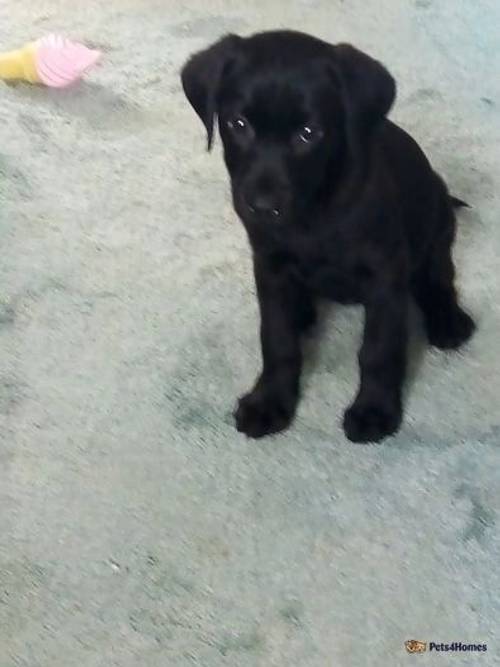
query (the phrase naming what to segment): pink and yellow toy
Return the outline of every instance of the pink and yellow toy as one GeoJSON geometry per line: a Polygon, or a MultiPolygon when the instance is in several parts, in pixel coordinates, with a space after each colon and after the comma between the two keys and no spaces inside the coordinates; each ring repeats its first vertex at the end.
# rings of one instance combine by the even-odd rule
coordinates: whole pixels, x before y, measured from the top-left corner
{"type": "Polygon", "coordinates": [[[40,83],[50,87],[60,88],[67,86],[81,78],[87,70],[94,66],[101,56],[101,51],[88,48],[82,44],[73,42],[58,35],[50,35],[34,42],[26,45],[21,49],[0,55],[0,79],[7,80],[19,80],[34,83],[40,83]]]}

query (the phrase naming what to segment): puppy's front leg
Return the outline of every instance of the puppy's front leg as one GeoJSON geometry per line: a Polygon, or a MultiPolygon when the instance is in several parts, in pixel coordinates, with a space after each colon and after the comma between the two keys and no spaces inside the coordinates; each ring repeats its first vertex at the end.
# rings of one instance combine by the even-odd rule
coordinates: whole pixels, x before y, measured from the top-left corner
{"type": "Polygon", "coordinates": [[[374,284],[365,302],[365,319],[364,340],[359,354],[360,370],[360,385],[357,397],[344,416],[344,429],[347,437],[354,442],[376,442],[393,433],[399,428],[402,414],[402,387],[405,373],[407,344],[407,314],[408,298],[406,290],[400,286],[382,286],[374,284]]]}
{"type": "Polygon", "coordinates": [[[304,301],[307,297],[300,286],[291,278],[286,269],[273,266],[269,259],[254,256],[254,271],[260,310],[261,324],[260,329],[263,369],[253,389],[239,400],[235,416],[237,429],[250,437],[257,438],[283,430],[289,425],[294,416],[299,394],[299,383],[302,360],[300,341],[301,324],[300,313],[304,306],[304,301]]]}

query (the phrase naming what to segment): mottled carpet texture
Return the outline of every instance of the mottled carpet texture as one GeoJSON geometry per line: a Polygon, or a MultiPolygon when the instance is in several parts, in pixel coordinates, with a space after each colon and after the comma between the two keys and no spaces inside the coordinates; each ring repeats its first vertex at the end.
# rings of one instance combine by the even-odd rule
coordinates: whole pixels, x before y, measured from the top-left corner
{"type": "Polygon", "coordinates": [[[186,666],[379,667],[434,663],[432,655],[411,658],[404,651],[404,640],[486,642],[489,651],[479,656],[441,654],[440,665],[497,665],[500,658],[500,467],[500,198],[498,186],[500,173],[500,6],[496,0],[315,0],[189,0],[95,0],[19,2],[3,0],[0,5],[0,48],[7,50],[53,30],[84,40],[104,50],[103,64],[80,85],[65,91],[0,85],[0,667],[182,667],[186,666]],[[357,385],[356,355],[363,317],[359,307],[333,307],[310,354],[301,407],[295,425],[288,433],[255,444],[235,433],[230,416],[235,397],[249,387],[259,367],[256,306],[246,239],[232,211],[219,150],[207,155],[202,127],[182,96],[177,73],[188,54],[228,31],[246,33],[274,27],[299,28],[331,41],[350,41],[387,63],[400,85],[393,117],[416,136],[454,192],[474,207],[461,213],[455,254],[462,300],[478,321],[478,335],[458,354],[426,349],[416,321],[405,422],[400,434],[378,446],[359,447],[346,442],[338,422],[357,385]]]}

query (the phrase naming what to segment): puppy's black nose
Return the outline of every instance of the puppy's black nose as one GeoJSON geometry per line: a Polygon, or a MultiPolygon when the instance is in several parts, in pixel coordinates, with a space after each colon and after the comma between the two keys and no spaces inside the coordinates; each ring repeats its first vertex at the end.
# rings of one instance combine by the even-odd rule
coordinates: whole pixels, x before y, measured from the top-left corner
{"type": "Polygon", "coordinates": [[[279,219],[281,215],[281,204],[277,196],[271,193],[260,193],[245,197],[245,202],[248,209],[251,214],[258,217],[279,219]]]}

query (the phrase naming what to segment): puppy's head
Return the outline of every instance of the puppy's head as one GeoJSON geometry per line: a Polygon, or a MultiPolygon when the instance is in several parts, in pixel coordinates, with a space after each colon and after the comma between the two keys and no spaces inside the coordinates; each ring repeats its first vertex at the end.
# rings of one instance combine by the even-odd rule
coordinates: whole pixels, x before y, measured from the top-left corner
{"type": "Polygon", "coordinates": [[[212,144],[215,117],[217,116],[224,149],[225,160],[231,179],[235,208],[247,227],[271,226],[280,228],[300,218],[333,189],[345,170],[365,160],[373,131],[390,109],[395,96],[395,85],[391,76],[381,64],[349,45],[334,46],[301,33],[282,31],[261,33],[246,39],[233,35],[227,36],[205,50],[194,55],[183,68],[182,79],[185,94],[207,129],[209,150],[212,144]]]}

